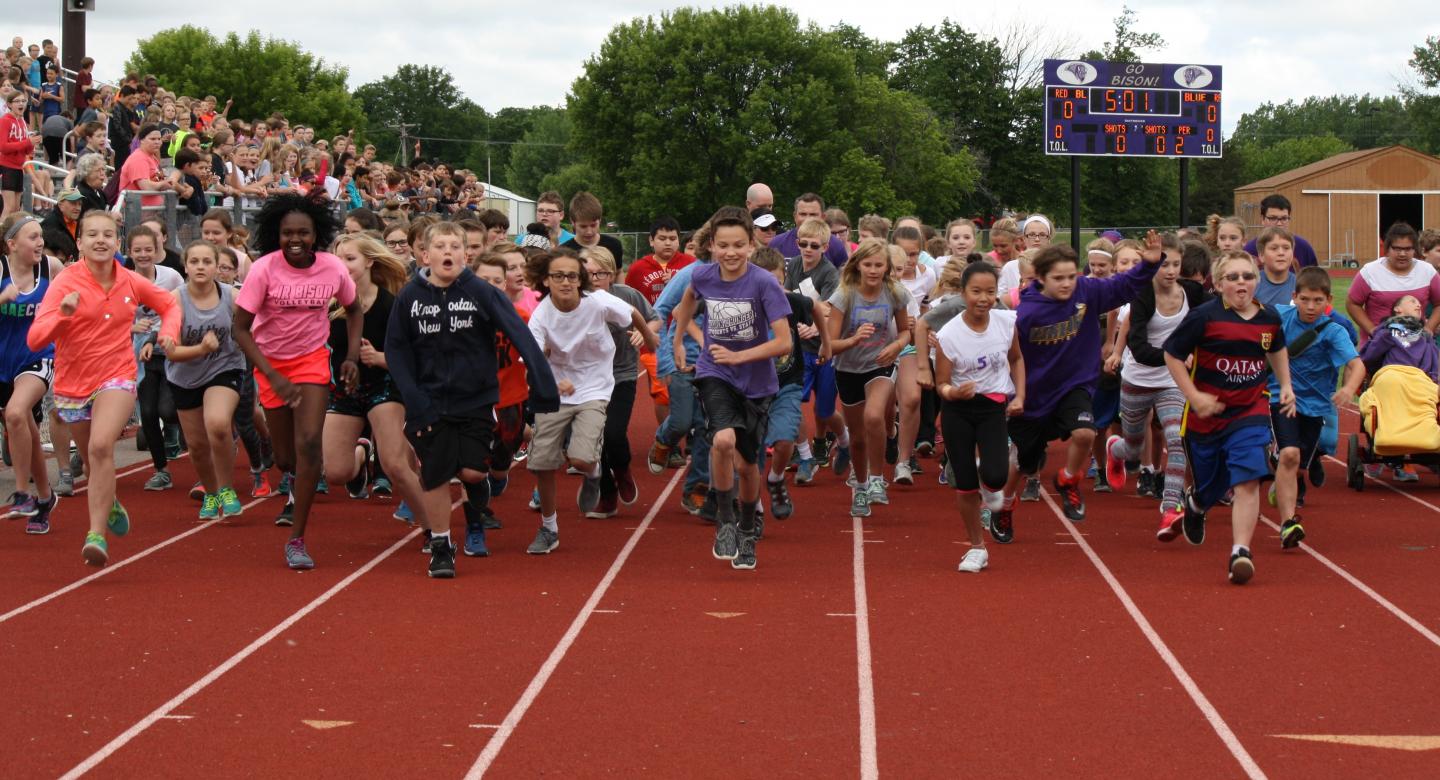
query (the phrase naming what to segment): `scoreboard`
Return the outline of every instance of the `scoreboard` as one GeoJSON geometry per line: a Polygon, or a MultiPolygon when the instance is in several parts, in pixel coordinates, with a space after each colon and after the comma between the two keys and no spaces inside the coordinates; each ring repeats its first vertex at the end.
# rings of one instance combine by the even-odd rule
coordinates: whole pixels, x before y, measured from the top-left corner
{"type": "Polygon", "coordinates": [[[1221,66],[1068,60],[1045,60],[1044,152],[1051,155],[1140,156],[1218,158],[1222,156],[1221,113],[1221,66]]]}

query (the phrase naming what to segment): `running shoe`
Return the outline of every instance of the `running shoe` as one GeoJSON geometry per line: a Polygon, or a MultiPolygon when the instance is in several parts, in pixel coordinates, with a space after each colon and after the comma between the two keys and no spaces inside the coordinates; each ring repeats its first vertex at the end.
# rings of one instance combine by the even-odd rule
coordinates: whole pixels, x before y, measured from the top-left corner
{"type": "Polygon", "coordinates": [[[528,508],[535,511],[539,511],[541,508],[540,496],[537,488],[532,489],[532,495],[528,504],[528,508]]]}
{"type": "Polygon", "coordinates": [[[1247,548],[1242,547],[1239,551],[1232,554],[1229,563],[1229,580],[1234,584],[1246,584],[1254,575],[1254,564],[1250,552],[1247,548]]]}
{"type": "Polygon", "coordinates": [[[1220,498],[1219,503],[1224,506],[1231,506],[1233,503],[1234,493],[1233,489],[1230,489],[1220,498]]]}
{"type": "Polygon", "coordinates": [[[851,454],[850,447],[837,445],[833,451],[833,455],[831,459],[831,467],[834,474],[839,475],[847,473],[851,466],[851,454]]]}
{"type": "Polygon", "coordinates": [[[86,563],[91,566],[102,567],[108,562],[108,547],[106,539],[102,533],[90,532],[86,536],[86,541],[82,548],[82,555],[86,563]]]}
{"type": "Polygon", "coordinates": [[[757,564],[755,551],[758,535],[741,533],[738,540],[736,555],[731,561],[732,568],[738,570],[754,570],[757,564]]]}
{"type": "Polygon", "coordinates": [[[144,484],[143,489],[149,491],[161,491],[168,490],[173,488],[173,480],[171,474],[166,470],[161,469],[155,472],[144,484]]]}
{"type": "Polygon", "coordinates": [[[958,566],[958,571],[969,573],[978,573],[988,567],[988,550],[983,547],[973,547],[966,552],[958,566]]]}
{"type": "Polygon", "coordinates": [[[808,485],[812,483],[817,469],[817,461],[813,458],[801,458],[796,461],[796,472],[795,483],[798,485],[808,485]]]}
{"type": "Polygon", "coordinates": [[[871,478],[867,490],[869,503],[874,504],[888,505],[889,501],[887,485],[881,477],[876,476],[871,478]]]}
{"type": "Polygon", "coordinates": [[[614,516],[618,513],[618,506],[619,504],[618,495],[614,493],[606,493],[602,492],[599,496],[597,503],[591,510],[584,512],[584,517],[592,519],[607,519],[614,516]]]}
{"type": "Polygon", "coordinates": [[[78,478],[84,475],[84,465],[83,460],[77,451],[72,450],[70,457],[70,472],[74,478],[78,478]]]}
{"type": "Polygon", "coordinates": [[[220,503],[218,495],[207,493],[203,495],[202,504],[198,514],[198,519],[202,521],[207,521],[217,519],[220,514],[220,503]]]}
{"type": "Polygon", "coordinates": [[[893,481],[897,484],[910,485],[914,484],[914,475],[909,461],[902,461],[895,464],[893,481]]]}
{"type": "Polygon", "coordinates": [[[513,457],[513,462],[517,463],[524,462],[528,457],[528,443],[523,443],[516,452],[513,457]]]}
{"type": "Polygon", "coordinates": [[[735,560],[738,554],[739,538],[740,536],[737,523],[732,521],[718,524],[712,551],[713,557],[719,560],[735,560]]]}
{"type": "Polygon", "coordinates": [[[942,455],[940,461],[940,466],[937,478],[938,483],[943,486],[949,486],[951,478],[951,470],[947,455],[942,455]]]}
{"type": "Polygon", "coordinates": [[[1394,481],[1401,483],[1413,483],[1419,481],[1419,475],[1409,465],[1401,465],[1393,467],[1394,481]]]}
{"type": "Polygon", "coordinates": [[[852,501],[850,514],[854,517],[869,517],[871,514],[868,488],[856,487],[852,489],[852,501]]]}
{"type": "Polygon", "coordinates": [[[1383,474],[1383,464],[1376,463],[1374,464],[1364,464],[1363,469],[1366,476],[1372,479],[1380,479],[1383,474]]]}
{"type": "Polygon", "coordinates": [[[286,500],[280,512],[275,518],[274,523],[276,526],[287,527],[293,526],[294,520],[294,505],[293,500],[286,500]]]}
{"type": "Polygon", "coordinates": [[[598,476],[592,477],[585,475],[577,492],[577,504],[579,509],[583,514],[594,510],[599,502],[601,492],[600,487],[601,478],[598,476]]]}
{"type": "Polygon", "coordinates": [[[489,505],[480,510],[483,526],[487,531],[500,529],[503,527],[502,523],[489,505]]]}
{"type": "Polygon", "coordinates": [[[29,518],[34,516],[39,512],[35,498],[27,493],[15,492],[10,497],[11,506],[5,511],[5,518],[29,518]]]}
{"type": "Polygon", "coordinates": [[[278,491],[281,495],[290,495],[295,478],[293,472],[283,472],[279,482],[278,491]]]}
{"type": "Polygon", "coordinates": [[[188,494],[191,500],[199,501],[203,501],[206,494],[203,483],[196,481],[189,490],[188,494]]]}
{"type": "Polygon", "coordinates": [[[347,493],[350,498],[358,500],[368,498],[369,494],[370,474],[370,462],[373,450],[373,445],[369,439],[362,437],[357,440],[357,446],[361,447],[364,451],[358,473],[346,483],[347,493]]]}
{"type": "Polygon", "coordinates": [[[59,495],[69,497],[74,495],[74,478],[70,471],[61,471],[53,492],[59,495]]]}
{"type": "Polygon", "coordinates": [[[1126,481],[1126,472],[1124,460],[1116,454],[1116,448],[1123,443],[1124,439],[1118,435],[1112,435],[1107,439],[1105,447],[1106,454],[1104,483],[1113,491],[1123,491],[1126,481]]]}
{"type": "Polygon", "coordinates": [[[1155,473],[1147,469],[1139,471],[1137,478],[1137,495],[1143,497],[1155,497],[1156,492],[1155,485],[1155,473]]]}
{"type": "Polygon", "coordinates": [[[422,539],[422,544],[420,551],[424,554],[430,554],[430,547],[433,540],[432,533],[429,529],[423,529],[421,537],[422,539]]]}
{"type": "Polygon", "coordinates": [[[1310,484],[1318,488],[1324,486],[1326,479],[1326,474],[1324,469],[1323,456],[1317,453],[1312,458],[1311,462],[1308,467],[1308,476],[1310,484]]]}
{"type": "Polygon", "coordinates": [[[392,515],[393,518],[402,522],[409,524],[413,524],[414,520],[413,511],[409,508],[407,503],[402,500],[392,515]]]}
{"type": "Polygon", "coordinates": [[[647,467],[650,473],[658,475],[664,472],[669,466],[669,457],[673,447],[661,443],[657,440],[652,445],[649,451],[647,459],[647,467]]]}
{"type": "Polygon", "coordinates": [[[1085,476],[1089,479],[1096,479],[1099,475],[1099,471],[1096,460],[1092,455],[1089,461],[1085,476]]]}
{"type": "Polygon", "coordinates": [[[445,538],[433,540],[430,550],[431,557],[427,573],[430,578],[447,579],[454,578],[456,573],[455,551],[453,545],[445,538]]]}
{"type": "Polygon", "coordinates": [[[391,481],[384,476],[375,477],[370,487],[370,493],[375,496],[390,497],[393,493],[393,487],[391,481]]]}
{"type": "Polygon", "coordinates": [[[287,541],[284,552],[287,565],[294,570],[306,570],[313,569],[315,565],[305,546],[303,538],[294,538],[287,541]]]}
{"type": "Polygon", "coordinates": [[[123,537],[130,531],[130,519],[128,513],[116,497],[113,501],[107,520],[107,525],[111,532],[118,537],[123,537]]]}
{"type": "Polygon", "coordinates": [[[37,501],[37,514],[27,520],[26,534],[41,535],[48,533],[50,529],[49,517],[58,503],[59,495],[53,492],[48,501],[37,501]]]}
{"type": "Polygon", "coordinates": [[[1182,530],[1187,540],[1191,545],[1199,545],[1203,543],[1205,538],[1206,517],[1204,513],[1195,510],[1192,506],[1192,500],[1189,492],[1182,494],[1181,505],[1183,512],[1182,530]]]}
{"type": "Polygon", "coordinates": [[[1092,491],[1098,494],[1110,494],[1114,492],[1105,480],[1104,475],[1094,477],[1092,491]]]}
{"type": "Polygon", "coordinates": [[[698,485],[693,489],[685,491],[681,499],[682,506],[687,512],[693,516],[698,516],[705,502],[708,491],[708,486],[702,483],[698,485]]]}
{"type": "Polygon", "coordinates": [[[1276,482],[1272,480],[1267,491],[1267,502],[1272,508],[1277,506],[1277,497],[1276,482]]]}
{"type": "Polygon", "coordinates": [[[1026,478],[1019,500],[1023,502],[1037,502],[1041,500],[1041,484],[1038,476],[1030,476],[1026,478]]]}
{"type": "Polygon", "coordinates": [[[1014,537],[1013,520],[1013,509],[1003,509],[990,513],[990,532],[993,539],[999,544],[1008,544],[1012,542],[1014,537]]]}
{"type": "Polygon", "coordinates": [[[987,507],[982,506],[980,512],[980,520],[982,525],[982,529],[986,531],[990,531],[992,520],[992,511],[987,507]]]}
{"type": "Polygon", "coordinates": [[[240,501],[236,492],[233,487],[223,487],[219,492],[218,497],[223,515],[227,518],[240,517],[243,513],[243,506],[240,501]]]}
{"type": "Polygon", "coordinates": [[[534,539],[527,549],[527,554],[538,555],[547,554],[558,548],[558,532],[549,530],[543,526],[540,526],[534,539]]]}
{"type": "Polygon", "coordinates": [[[494,471],[486,475],[491,498],[498,498],[508,489],[509,477],[507,471],[503,478],[497,478],[494,471]]]}
{"type": "Polygon", "coordinates": [[[633,505],[638,499],[638,487],[628,468],[615,476],[616,487],[619,501],[626,506],[633,505]]]}
{"type": "Polygon", "coordinates": [[[824,437],[812,439],[812,450],[815,463],[817,468],[822,468],[830,465],[831,455],[830,439],[824,437]]]}
{"type": "Polygon", "coordinates": [[[1162,515],[1156,537],[1159,542],[1170,542],[1177,538],[1182,532],[1182,528],[1186,513],[1178,506],[1165,511],[1162,515]]]}
{"type": "Polygon", "coordinates": [[[1085,520],[1085,507],[1079,489],[1079,483],[1078,478],[1069,485],[1062,484],[1058,472],[1052,483],[1061,499],[1063,512],[1066,518],[1074,522],[1080,522],[1085,520]]]}
{"type": "Polygon", "coordinates": [[[674,449],[670,454],[667,463],[667,467],[671,469],[676,469],[685,468],[687,464],[686,456],[678,449],[674,449]]]}
{"type": "Polygon", "coordinates": [[[935,448],[932,442],[922,440],[918,442],[915,447],[915,452],[918,457],[929,457],[935,448]]]}
{"type": "Polygon", "coordinates": [[[324,494],[328,495],[329,490],[328,486],[328,482],[323,474],[318,477],[315,492],[318,494],[324,494]]]}
{"type": "Polygon", "coordinates": [[[252,486],[250,494],[253,498],[261,498],[270,496],[273,491],[265,472],[262,470],[252,469],[252,486]]]}
{"type": "Polygon", "coordinates": [[[1302,525],[1300,517],[1297,515],[1283,522],[1280,533],[1283,549],[1292,549],[1299,546],[1299,545],[1306,535],[1302,525]]]}
{"type": "Polygon", "coordinates": [[[463,551],[466,556],[473,557],[488,557],[489,553],[483,522],[479,523],[467,522],[463,551]]]}
{"type": "Polygon", "coordinates": [[[786,484],[783,480],[779,482],[771,482],[767,481],[767,487],[771,500],[772,513],[777,520],[784,520],[791,516],[794,508],[789,496],[786,484]]]}

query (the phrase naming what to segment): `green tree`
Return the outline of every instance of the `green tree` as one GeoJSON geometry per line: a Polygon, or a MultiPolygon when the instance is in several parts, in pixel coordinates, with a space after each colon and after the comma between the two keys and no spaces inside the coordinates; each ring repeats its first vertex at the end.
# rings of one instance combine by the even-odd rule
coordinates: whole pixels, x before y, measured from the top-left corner
{"type": "MultiPolygon", "coordinates": [[[[454,161],[464,159],[471,150],[467,139],[484,138],[487,132],[488,116],[483,109],[461,94],[449,72],[442,68],[404,63],[392,74],[357,88],[355,95],[369,119],[377,150],[382,159],[392,157],[398,149],[401,123],[409,125],[408,135],[425,138],[454,140],[427,140],[422,142],[422,157],[454,161]]],[[[411,159],[412,150],[406,149],[404,159],[411,159]]]]}
{"type": "Polygon", "coordinates": [[[1325,134],[1282,139],[1275,143],[1262,146],[1247,145],[1243,141],[1239,144],[1244,150],[1243,184],[1260,180],[1352,150],[1355,148],[1332,134],[1325,134]]]}
{"type": "Polygon", "coordinates": [[[244,37],[232,32],[221,41],[203,28],[187,25],[161,31],[137,43],[136,50],[126,62],[126,70],[153,75],[170,91],[197,97],[214,94],[222,102],[232,98],[234,103],[229,117],[247,120],[280,111],[291,123],[314,126],[321,136],[365,130],[365,115],[347,89],[348,69],[331,66],[291,42],[263,37],[254,29],[244,37]]]}
{"type": "Polygon", "coordinates": [[[492,182],[507,189],[518,191],[516,184],[509,178],[509,167],[516,145],[530,129],[536,116],[542,113],[557,111],[554,107],[542,106],[538,107],[504,107],[491,116],[488,125],[487,143],[473,143],[464,160],[465,167],[475,171],[484,179],[488,170],[492,182]]]}
{"type": "Polygon", "coordinates": [[[854,59],[857,75],[866,76],[888,77],[895,50],[895,44],[881,41],[870,37],[857,27],[841,22],[826,33],[827,38],[835,44],[850,52],[854,59]]]}
{"type": "Polygon", "coordinates": [[[1430,153],[1440,153],[1440,94],[1435,90],[1440,89],[1440,37],[1428,37],[1423,44],[1413,48],[1413,56],[1409,63],[1419,80],[1419,85],[1401,84],[1401,90],[1410,119],[1409,125],[1412,131],[1409,145],[1430,153]]]}
{"type": "Polygon", "coordinates": [[[913,212],[916,204],[899,199],[888,180],[885,167],[880,161],[856,146],[843,153],[825,178],[822,187],[830,206],[840,208],[853,215],[860,215],[870,213],[894,215],[913,212]]]}
{"type": "Polygon", "coordinates": [[[1160,34],[1152,32],[1140,32],[1135,29],[1137,17],[1134,11],[1127,5],[1122,7],[1122,14],[1113,20],[1114,34],[1112,40],[1104,44],[1100,59],[1119,62],[1139,62],[1141,51],[1163,49],[1166,45],[1166,41],[1160,34]]]}
{"type": "Polygon", "coordinates": [[[1331,135],[1356,148],[1372,148],[1402,143],[1415,145],[1416,132],[1423,132],[1410,117],[1410,108],[1401,98],[1393,96],[1374,97],[1369,95],[1336,95],[1307,98],[1300,102],[1288,101],[1282,104],[1265,103],[1240,118],[1232,139],[1260,149],[1286,140],[1331,135]]]}
{"type": "MultiPolygon", "coordinates": [[[[563,109],[551,107],[530,108],[529,128],[511,148],[506,173],[507,187],[531,198],[548,189],[543,183],[547,176],[557,173],[576,160],[566,147],[571,142],[572,126],[569,113],[563,109]]],[[[558,189],[567,197],[571,194],[558,189]]]]}

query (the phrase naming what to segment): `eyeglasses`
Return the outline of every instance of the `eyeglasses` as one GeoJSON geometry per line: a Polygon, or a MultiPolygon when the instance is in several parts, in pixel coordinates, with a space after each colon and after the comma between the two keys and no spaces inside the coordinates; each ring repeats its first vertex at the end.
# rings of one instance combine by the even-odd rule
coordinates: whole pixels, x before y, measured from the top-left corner
{"type": "Polygon", "coordinates": [[[831,235],[834,236],[843,238],[848,237],[849,233],[849,228],[835,228],[831,230],[831,235]]]}
{"type": "Polygon", "coordinates": [[[554,282],[564,282],[575,283],[579,281],[581,277],[578,273],[569,272],[571,273],[556,272],[548,274],[548,278],[554,282]]]}
{"type": "Polygon", "coordinates": [[[818,250],[824,248],[824,245],[817,242],[806,241],[802,242],[797,242],[797,246],[802,249],[818,250]]]}
{"type": "Polygon", "coordinates": [[[1255,281],[1258,275],[1254,272],[1236,272],[1224,274],[1221,278],[1225,281],[1229,282],[1250,281],[1255,281]]]}
{"type": "Polygon", "coordinates": [[[1280,224],[1287,224],[1291,222],[1291,217],[1288,213],[1280,216],[1263,215],[1262,220],[1267,223],[1280,224]]]}
{"type": "Polygon", "coordinates": [[[1050,233],[1027,233],[1023,234],[1025,238],[1030,239],[1041,239],[1050,237],[1050,233]]]}
{"type": "Polygon", "coordinates": [[[537,208],[536,212],[537,214],[556,215],[562,213],[561,210],[553,208],[537,208]]]}
{"type": "Polygon", "coordinates": [[[1389,251],[1398,254],[1410,254],[1414,253],[1415,249],[1414,245],[1408,246],[1393,246],[1388,247],[1389,251]]]}
{"type": "Polygon", "coordinates": [[[397,240],[386,240],[385,243],[387,247],[394,249],[404,249],[407,245],[407,240],[403,239],[399,239],[397,240]]]}
{"type": "Polygon", "coordinates": [[[598,271],[593,271],[589,272],[590,278],[593,280],[607,279],[613,277],[615,273],[605,270],[600,270],[598,271]]]}

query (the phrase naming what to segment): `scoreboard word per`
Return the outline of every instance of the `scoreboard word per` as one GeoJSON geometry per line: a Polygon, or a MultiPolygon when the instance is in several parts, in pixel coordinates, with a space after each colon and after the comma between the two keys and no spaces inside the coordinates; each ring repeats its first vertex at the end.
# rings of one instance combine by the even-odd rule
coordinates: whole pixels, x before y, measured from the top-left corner
{"type": "Polygon", "coordinates": [[[1221,112],[1221,66],[1068,60],[1045,60],[1044,147],[1046,154],[1063,155],[1191,157],[1216,158],[1222,157],[1221,112]]]}

